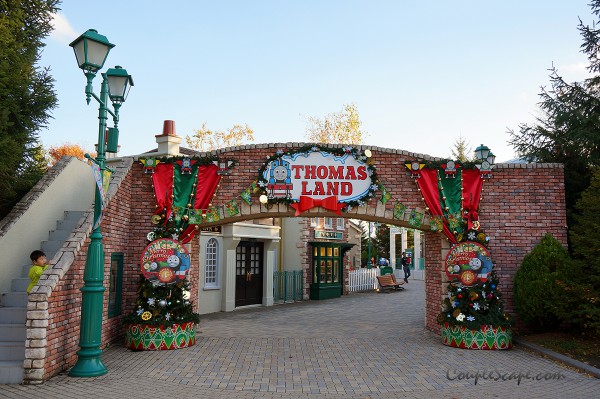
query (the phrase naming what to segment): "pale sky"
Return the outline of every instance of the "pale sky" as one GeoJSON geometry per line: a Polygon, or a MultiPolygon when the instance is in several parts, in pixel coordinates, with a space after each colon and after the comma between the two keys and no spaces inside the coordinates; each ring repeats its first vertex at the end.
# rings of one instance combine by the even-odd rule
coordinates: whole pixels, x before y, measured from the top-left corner
{"type": "MultiPolygon", "coordinates": [[[[226,129],[238,123],[247,124],[255,131],[255,143],[306,142],[306,118],[342,111],[344,104],[355,103],[368,135],[365,145],[406,150],[441,157],[449,157],[455,141],[462,135],[473,148],[483,143],[493,150],[499,163],[515,157],[508,143],[507,128],[517,129],[519,124],[534,120],[541,85],[548,85],[548,69],[554,64],[567,81],[580,81],[586,77],[586,57],[580,53],[581,38],[577,29],[578,17],[590,25],[593,20],[587,0],[424,1],[390,0],[171,1],[64,0],[55,21],[56,31],[47,39],[40,65],[51,67],[59,102],[48,128],[39,134],[45,146],[76,143],[91,151],[98,138],[98,105],[93,99],[88,107],[85,102],[85,76],[77,67],[73,50],[68,44],[87,29],[94,28],[115,44],[102,71],[119,64],[131,74],[135,84],[120,111],[120,155],[138,154],[156,147],[155,135],[161,133],[164,119],[175,119],[178,136],[185,137],[206,122],[209,129],[226,129]]],[[[94,91],[99,94],[100,76],[94,80],[94,91]]]]}

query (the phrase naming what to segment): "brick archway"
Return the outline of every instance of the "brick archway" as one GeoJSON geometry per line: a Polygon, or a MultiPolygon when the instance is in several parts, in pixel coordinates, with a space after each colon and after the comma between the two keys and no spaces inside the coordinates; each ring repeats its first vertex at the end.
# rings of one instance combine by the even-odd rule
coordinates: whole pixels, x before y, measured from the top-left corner
{"type": "MultiPolygon", "coordinates": [[[[563,168],[562,164],[497,164],[492,179],[486,180],[479,210],[479,220],[491,240],[489,246],[504,295],[506,312],[513,313],[512,279],[526,253],[548,232],[566,245],[567,236],[563,168]]],[[[56,257],[57,261],[48,275],[40,281],[40,289],[29,297],[28,323],[28,339],[25,363],[25,382],[38,383],[74,364],[78,348],[79,318],[74,316],[80,311],[80,291],[94,214],[88,212],[87,216],[56,257]]],[[[150,220],[156,206],[151,181],[138,159],[142,157],[161,154],[150,153],[134,158],[128,157],[111,160],[110,166],[115,169],[111,182],[102,227],[104,237],[105,275],[111,272],[110,253],[121,253],[124,259],[122,299],[124,315],[133,310],[140,271],[139,258],[147,243],[147,235],[156,227],[150,220]]],[[[236,166],[222,179],[211,206],[222,206],[232,199],[240,199],[240,194],[255,180],[265,161],[279,150],[293,150],[307,147],[306,143],[277,143],[227,148],[201,155],[235,160],[236,166]]],[[[425,205],[413,179],[404,165],[412,160],[429,161],[440,160],[429,156],[395,149],[361,146],[359,150],[371,150],[373,163],[379,179],[395,198],[410,208],[424,212],[425,205]]],[[[426,296],[426,329],[439,331],[436,319],[444,293],[446,276],[442,266],[450,244],[442,234],[429,231],[425,227],[426,296]]],[[[294,216],[294,210],[283,204],[268,206],[262,205],[255,194],[251,206],[239,200],[240,212],[236,216],[203,225],[208,226],[261,218],[294,216]]],[[[356,206],[342,217],[389,223],[398,226],[408,226],[407,220],[393,219],[393,202],[382,204],[377,195],[363,206],[356,206]]],[[[118,317],[109,318],[105,307],[102,326],[103,343],[110,343],[122,335],[122,320],[118,317]]],[[[310,217],[337,217],[334,213],[321,208],[314,208],[302,215],[310,217]]],[[[199,260],[192,267],[189,277],[191,282],[199,280],[199,260]]],[[[192,240],[192,252],[199,253],[199,240],[192,240]]],[[[192,287],[191,301],[198,299],[196,287],[192,287]]],[[[74,192],[88,188],[73,187],[74,192]]],[[[108,302],[108,291],[103,299],[108,302]]],[[[334,148],[342,145],[327,145],[334,148]]]]}
{"type": "MultiPolygon", "coordinates": [[[[562,164],[497,164],[492,177],[485,182],[480,207],[480,220],[484,229],[491,238],[490,247],[505,299],[507,313],[514,313],[512,294],[512,279],[524,256],[547,231],[566,245],[566,219],[563,168],[562,164]]],[[[290,151],[306,147],[307,143],[279,143],[240,146],[222,149],[201,155],[215,156],[235,161],[235,167],[222,180],[211,206],[221,206],[233,199],[239,199],[240,193],[255,181],[265,161],[279,150],[290,151]]],[[[400,199],[405,206],[425,214],[425,205],[417,186],[404,164],[413,161],[441,161],[442,159],[400,150],[359,145],[358,150],[371,150],[373,163],[379,179],[390,192],[393,198],[400,199]]],[[[443,268],[443,262],[450,246],[449,242],[442,234],[429,231],[426,219],[421,230],[425,230],[426,298],[426,328],[439,331],[436,319],[445,290],[446,277],[443,268]]],[[[255,194],[252,205],[239,200],[240,212],[236,216],[224,218],[217,222],[207,223],[202,226],[220,225],[247,220],[272,217],[293,217],[296,210],[284,203],[262,205],[255,194]]],[[[393,201],[384,204],[376,197],[347,212],[343,213],[343,217],[410,227],[406,216],[400,220],[393,217],[393,201]]],[[[307,217],[338,217],[335,213],[316,207],[302,214],[307,217]]],[[[342,145],[327,145],[331,148],[342,148],[342,145]]]]}

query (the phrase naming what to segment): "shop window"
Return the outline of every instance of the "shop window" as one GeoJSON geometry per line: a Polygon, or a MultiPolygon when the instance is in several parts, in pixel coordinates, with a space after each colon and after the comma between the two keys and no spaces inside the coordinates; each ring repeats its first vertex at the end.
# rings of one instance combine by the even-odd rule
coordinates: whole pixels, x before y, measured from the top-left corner
{"type": "Polygon", "coordinates": [[[218,241],[214,238],[210,238],[207,243],[205,249],[205,276],[204,289],[214,289],[219,288],[219,269],[218,265],[219,261],[218,254],[218,241]]]}
{"type": "Polygon", "coordinates": [[[333,218],[326,217],[325,219],[324,217],[324,227],[327,229],[332,229],[333,227],[333,218]]]}
{"type": "Polygon", "coordinates": [[[343,218],[337,218],[337,227],[336,225],[337,230],[344,230],[345,228],[345,219],[343,218]]]}
{"type": "Polygon", "coordinates": [[[310,221],[310,226],[313,227],[318,227],[319,223],[318,222],[318,218],[311,218],[310,221]]]}
{"type": "Polygon", "coordinates": [[[109,279],[108,302],[108,316],[113,317],[121,314],[122,291],[123,261],[124,257],[123,253],[111,253],[111,262],[109,279]]]}

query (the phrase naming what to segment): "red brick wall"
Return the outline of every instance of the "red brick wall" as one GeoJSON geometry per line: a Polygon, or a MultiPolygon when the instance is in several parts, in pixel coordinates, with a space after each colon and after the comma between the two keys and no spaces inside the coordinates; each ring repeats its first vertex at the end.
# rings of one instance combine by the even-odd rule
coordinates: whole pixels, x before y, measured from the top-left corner
{"type": "MultiPolygon", "coordinates": [[[[482,226],[491,238],[490,248],[509,313],[514,311],[512,296],[512,278],[526,253],[537,243],[544,233],[549,232],[566,245],[563,170],[560,165],[498,165],[492,179],[486,180],[479,213],[482,226]]],[[[147,244],[146,234],[154,229],[149,220],[155,208],[150,174],[143,174],[140,163],[134,163],[116,195],[108,206],[103,223],[105,254],[105,276],[108,276],[111,252],[124,252],[123,315],[132,310],[140,272],[138,260],[147,244]]],[[[46,378],[74,365],[76,358],[75,353],[78,349],[82,277],[88,241],[80,250],[73,265],[50,296],[46,378]]],[[[392,195],[393,199],[384,206],[390,212],[395,202],[400,201],[410,209],[418,208],[422,211],[425,205],[413,179],[407,173],[405,162],[432,158],[401,151],[371,148],[374,162],[380,181],[392,195]]],[[[223,159],[234,159],[237,163],[230,174],[222,179],[219,189],[213,201],[213,205],[221,205],[236,197],[241,205],[239,194],[254,181],[266,158],[286,145],[269,145],[245,146],[238,150],[230,149],[217,153],[223,159]]],[[[445,290],[443,264],[448,245],[443,235],[427,232],[425,240],[426,294],[426,328],[439,330],[436,319],[445,290]]],[[[122,340],[123,331],[119,317],[107,319],[108,298],[105,292],[102,345],[122,340]]],[[[344,215],[367,220],[385,222],[401,226],[409,226],[405,221],[385,219],[374,212],[380,198],[376,197],[367,202],[367,206],[344,215]]],[[[191,251],[192,257],[190,280],[193,284],[191,299],[197,308],[197,283],[199,272],[197,240],[193,240],[191,251]]],[[[276,206],[264,211],[259,217],[288,216],[292,213],[288,208],[276,206]]],[[[338,216],[317,210],[306,217],[338,216]]],[[[226,219],[227,224],[246,217],[226,219]]],[[[305,278],[307,286],[312,282],[308,274],[305,278]]],[[[304,144],[289,144],[298,148],[304,144]]],[[[307,253],[305,262],[309,263],[310,257],[307,253]]]]}

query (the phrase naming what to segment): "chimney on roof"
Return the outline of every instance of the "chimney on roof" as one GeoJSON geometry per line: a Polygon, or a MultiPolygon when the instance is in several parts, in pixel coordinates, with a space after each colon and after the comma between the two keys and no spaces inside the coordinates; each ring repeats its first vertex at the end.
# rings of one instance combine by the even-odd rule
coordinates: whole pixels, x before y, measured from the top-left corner
{"type": "Polygon", "coordinates": [[[175,120],[165,120],[163,126],[163,130],[162,134],[156,136],[156,141],[158,145],[158,154],[163,154],[169,156],[175,156],[179,155],[179,146],[182,140],[182,138],[176,135],[175,126],[175,120]]]}

